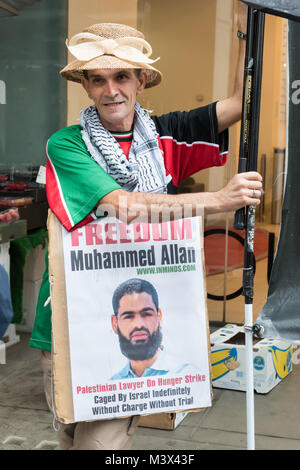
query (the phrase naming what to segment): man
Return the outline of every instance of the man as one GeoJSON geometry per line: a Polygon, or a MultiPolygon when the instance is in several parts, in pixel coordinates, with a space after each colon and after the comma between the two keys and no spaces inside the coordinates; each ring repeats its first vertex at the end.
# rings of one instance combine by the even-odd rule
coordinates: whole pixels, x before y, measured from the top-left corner
{"type": "MultiPolygon", "coordinates": [[[[158,117],[150,118],[148,113],[137,104],[136,99],[146,88],[158,85],[161,80],[161,73],[152,66],[151,47],[144,39],[141,33],[127,26],[105,23],[92,26],[69,41],[68,49],[77,58],[60,72],[64,78],[81,83],[94,104],[82,112],[80,125],[73,126],[60,130],[49,139],[47,147],[47,164],[46,187],[49,206],[68,231],[95,219],[98,206],[112,208],[120,219],[130,224],[140,212],[150,222],[153,211],[160,217],[164,210],[177,206],[182,209],[187,204],[195,216],[201,206],[206,214],[227,211],[233,211],[246,205],[257,205],[260,201],[262,182],[259,173],[251,172],[237,175],[222,189],[214,193],[166,194],[171,181],[176,187],[181,180],[202,169],[225,164],[227,152],[227,127],[241,118],[241,108],[245,41],[240,39],[239,71],[233,96],[225,100],[185,113],[171,113],[158,117]]],[[[62,449],[125,449],[138,422],[135,418],[126,419],[77,423],[70,425],[59,424],[59,441],[62,449]]],[[[30,345],[42,350],[46,396],[51,409],[51,310],[48,302],[49,290],[48,272],[46,268],[38,301],[36,318],[30,345]]],[[[239,30],[246,31],[246,10],[239,15],[239,30]]]]}
{"type": "Polygon", "coordinates": [[[162,312],[159,307],[159,303],[157,291],[151,283],[145,280],[139,279],[129,279],[118,286],[114,293],[112,301],[114,313],[111,318],[113,331],[118,335],[122,354],[129,359],[129,363],[118,373],[113,376],[110,380],[119,380],[128,378],[145,377],[160,375],[165,375],[171,371],[175,373],[180,373],[188,368],[191,369],[193,365],[180,363],[174,358],[168,357],[164,349],[162,342],[162,334],[161,330],[162,312]]]}

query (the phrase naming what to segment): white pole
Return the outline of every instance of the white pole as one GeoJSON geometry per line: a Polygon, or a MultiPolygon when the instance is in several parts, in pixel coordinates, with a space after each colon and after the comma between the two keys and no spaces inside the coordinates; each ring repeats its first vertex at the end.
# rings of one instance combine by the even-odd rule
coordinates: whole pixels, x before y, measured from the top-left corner
{"type": "Polygon", "coordinates": [[[245,304],[245,341],[246,375],[246,393],[247,415],[247,450],[255,450],[255,440],[254,405],[254,380],[253,357],[253,333],[252,329],[253,323],[253,304],[245,304]]]}

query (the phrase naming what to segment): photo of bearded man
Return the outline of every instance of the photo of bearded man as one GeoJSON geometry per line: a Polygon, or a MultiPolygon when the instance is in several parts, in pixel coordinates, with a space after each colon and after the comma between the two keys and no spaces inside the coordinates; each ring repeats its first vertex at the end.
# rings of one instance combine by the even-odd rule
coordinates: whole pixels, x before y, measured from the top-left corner
{"type": "Polygon", "coordinates": [[[190,363],[178,364],[178,360],[168,354],[163,344],[163,338],[161,325],[162,321],[162,311],[159,305],[158,293],[155,287],[149,281],[142,279],[129,279],[118,286],[114,292],[112,300],[112,304],[114,313],[111,318],[113,330],[118,336],[121,353],[129,360],[125,367],[111,378],[111,380],[117,380],[129,378],[144,377],[159,375],[164,375],[170,373],[180,373],[188,367],[192,367],[190,363]]]}

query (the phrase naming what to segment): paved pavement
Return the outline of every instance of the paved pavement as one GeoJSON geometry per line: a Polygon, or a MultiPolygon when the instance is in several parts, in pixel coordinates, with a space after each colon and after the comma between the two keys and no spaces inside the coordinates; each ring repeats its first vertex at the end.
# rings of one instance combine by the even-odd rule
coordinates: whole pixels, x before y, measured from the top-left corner
{"type": "MultiPolygon", "coordinates": [[[[29,333],[20,333],[21,341],[17,344],[7,348],[6,358],[7,364],[0,367],[0,450],[58,450],[57,436],[53,426],[51,413],[48,411],[43,392],[39,350],[28,347],[29,333]]],[[[200,412],[188,414],[175,430],[171,431],[139,427],[134,438],[133,450],[242,450],[247,448],[246,427],[246,396],[244,392],[219,389],[214,388],[213,407],[200,412]]],[[[255,414],[256,450],[300,450],[300,365],[293,365],[293,371],[267,395],[255,394],[255,414]]]]}

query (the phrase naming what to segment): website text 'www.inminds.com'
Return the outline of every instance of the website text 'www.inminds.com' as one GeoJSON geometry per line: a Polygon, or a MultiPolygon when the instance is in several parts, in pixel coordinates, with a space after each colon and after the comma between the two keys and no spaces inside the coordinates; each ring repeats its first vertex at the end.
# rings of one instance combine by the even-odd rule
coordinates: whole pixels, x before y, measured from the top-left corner
{"type": "Polygon", "coordinates": [[[167,266],[148,267],[146,268],[137,268],[137,275],[158,274],[162,274],[176,272],[185,272],[196,271],[196,264],[186,264],[188,265],[167,266]]]}

